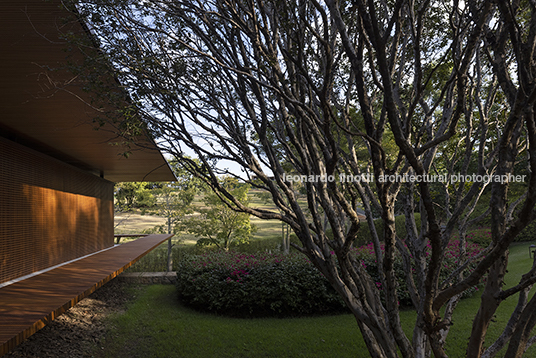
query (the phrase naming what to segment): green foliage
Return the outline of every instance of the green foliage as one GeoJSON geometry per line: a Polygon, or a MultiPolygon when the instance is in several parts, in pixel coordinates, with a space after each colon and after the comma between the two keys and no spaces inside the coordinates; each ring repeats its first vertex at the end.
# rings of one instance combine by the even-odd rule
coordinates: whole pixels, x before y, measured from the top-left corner
{"type": "Polygon", "coordinates": [[[234,316],[288,316],[343,312],[345,308],[344,303],[329,283],[303,255],[295,254],[285,255],[264,253],[255,255],[221,251],[187,257],[180,262],[177,270],[178,280],[177,287],[181,301],[190,306],[203,310],[234,316]]]}
{"type": "Polygon", "coordinates": [[[192,204],[199,191],[203,189],[203,183],[187,171],[182,168],[177,160],[172,160],[169,163],[177,179],[176,181],[159,184],[154,186],[151,192],[157,204],[152,208],[146,211],[166,218],[168,223],[156,226],[150,229],[144,230],[144,233],[169,233],[178,234],[180,230],[178,224],[185,216],[193,213],[193,209],[192,204]]]}
{"type": "MultiPolygon", "coordinates": [[[[167,271],[166,263],[167,257],[167,244],[164,243],[150,252],[129,268],[126,270],[129,272],[162,272],[167,271]]],[[[234,253],[251,254],[255,255],[259,253],[277,254],[281,253],[281,238],[278,236],[262,239],[253,239],[247,244],[237,246],[232,249],[234,253]]],[[[174,243],[172,251],[172,257],[174,264],[173,271],[178,271],[177,263],[184,257],[213,253],[219,250],[216,246],[209,246],[189,245],[179,244],[181,241],[180,235],[173,238],[174,243]]],[[[153,229],[144,231],[144,233],[165,233],[153,229]]],[[[291,234],[291,241],[296,244],[299,244],[297,237],[291,234]]]]}
{"type": "MultiPolygon", "coordinates": [[[[163,272],[167,271],[167,248],[164,244],[157,248],[156,248],[146,255],[144,256],[126,270],[125,272],[163,272]]],[[[177,250],[173,250],[173,253],[176,254],[177,250]]]]}
{"type": "MultiPolygon", "coordinates": [[[[246,213],[236,211],[231,208],[232,204],[213,192],[207,192],[203,199],[206,208],[197,209],[198,215],[194,215],[181,221],[179,225],[179,229],[194,235],[198,238],[197,245],[204,246],[214,245],[223,250],[229,250],[232,246],[242,244],[248,243],[256,231],[256,227],[250,223],[250,215],[246,213]]],[[[226,177],[222,179],[222,186],[242,204],[248,206],[248,193],[251,186],[239,183],[235,178],[226,177]]]]}
{"type": "MultiPolygon", "coordinates": [[[[300,315],[341,312],[344,304],[329,283],[313,265],[304,257],[296,253],[285,255],[265,253],[247,254],[232,251],[226,252],[217,251],[196,255],[186,255],[177,265],[179,296],[184,303],[199,309],[234,316],[271,316],[300,315]]],[[[372,244],[355,249],[354,254],[373,279],[383,298],[384,293],[381,286],[379,271],[372,244]]],[[[444,258],[440,282],[445,281],[460,264],[458,241],[454,240],[449,245],[444,258]]],[[[406,272],[402,264],[401,257],[396,257],[395,270],[398,283],[398,292],[399,304],[403,307],[413,307],[406,282],[406,272]]],[[[479,245],[472,243],[465,246],[469,257],[475,257],[482,250],[479,245]]],[[[462,297],[469,297],[479,290],[477,285],[466,291],[462,297]]],[[[476,265],[475,261],[463,271],[464,276],[468,275],[476,265]]]]}
{"type": "MultiPolygon", "coordinates": [[[[176,288],[169,285],[137,285],[133,286],[121,286],[113,289],[128,289],[131,295],[136,297],[128,304],[125,313],[106,317],[106,327],[113,331],[113,339],[108,339],[94,346],[96,356],[116,358],[132,356],[132,352],[124,347],[136,348],[136,356],[153,357],[175,357],[178,351],[184,357],[368,357],[363,339],[355,327],[355,318],[350,314],[293,318],[234,319],[195,311],[176,303],[176,288]]],[[[447,353],[449,357],[465,357],[465,347],[459,343],[467,339],[467,333],[471,328],[472,320],[480,305],[480,296],[476,293],[473,297],[460,301],[453,320],[450,338],[447,342],[447,353]]],[[[506,288],[512,287],[533,263],[529,256],[525,244],[515,244],[510,247],[510,255],[508,271],[505,280],[506,288]]],[[[495,340],[501,333],[517,303],[517,299],[508,299],[497,311],[488,333],[490,340],[495,340]]],[[[411,334],[416,317],[415,310],[402,310],[401,315],[404,332],[411,334]]],[[[526,358],[536,356],[536,347],[532,346],[525,354],[526,358]]],[[[106,285],[114,285],[116,279],[106,285]]]]}
{"type": "Polygon", "coordinates": [[[146,188],[145,188],[137,192],[136,199],[137,207],[142,208],[150,208],[155,206],[156,204],[156,199],[152,193],[146,188]]]}
{"type": "MultiPolygon", "coordinates": [[[[140,259],[134,264],[127,269],[126,272],[166,272],[168,267],[167,268],[168,250],[167,243],[164,243],[147,254],[140,259]]],[[[184,254],[184,252],[176,242],[180,240],[174,240],[174,243],[172,251],[172,259],[173,263],[176,263],[180,261],[184,254]]],[[[173,271],[177,269],[176,264],[174,264],[173,271]]]]}
{"type": "MultiPolygon", "coordinates": [[[[372,236],[367,222],[362,222],[358,232],[355,244],[357,246],[372,242],[372,236]]],[[[403,215],[395,217],[395,221],[397,236],[401,238],[401,239],[405,239],[407,234],[405,224],[405,216],[403,215]]],[[[377,233],[381,241],[383,241],[383,220],[379,219],[374,220],[377,233]]],[[[417,228],[419,228],[421,224],[420,217],[420,213],[415,213],[415,220],[417,228]]]]}
{"type": "Polygon", "coordinates": [[[167,224],[158,226],[154,228],[154,232],[163,233],[178,233],[176,224],[186,215],[191,214],[193,210],[191,205],[194,199],[196,192],[195,187],[183,183],[179,181],[180,182],[167,183],[163,184],[161,188],[155,191],[155,195],[158,199],[158,205],[153,212],[167,219],[167,224]]]}
{"type": "MultiPolygon", "coordinates": [[[[381,285],[380,270],[377,263],[373,245],[371,243],[355,249],[355,253],[361,264],[366,270],[372,278],[380,292],[382,298],[385,296],[381,285]]],[[[448,279],[453,272],[463,263],[460,259],[460,244],[459,240],[452,240],[448,245],[443,259],[440,277],[440,283],[448,279]]],[[[395,258],[394,268],[398,286],[397,293],[400,307],[413,307],[406,280],[407,273],[403,266],[401,257],[398,254],[395,258]]],[[[482,251],[482,247],[475,243],[465,243],[468,258],[474,258],[482,251]]],[[[468,265],[462,273],[463,277],[467,277],[476,267],[478,260],[475,260],[468,265]]],[[[464,298],[472,296],[479,289],[478,285],[465,290],[462,296],[464,298]]],[[[426,249],[425,256],[429,259],[431,246],[428,242],[426,249]]],[[[415,275],[414,267],[411,272],[415,275]]],[[[381,249],[383,253],[384,248],[382,244],[381,249]]],[[[456,282],[454,278],[452,282],[456,282]]]]}
{"type": "Polygon", "coordinates": [[[518,234],[515,240],[515,241],[519,242],[523,242],[532,241],[536,240],[536,221],[532,221],[528,226],[518,234]]]}
{"type": "Polygon", "coordinates": [[[116,209],[120,211],[130,211],[135,208],[148,208],[156,206],[156,199],[151,192],[152,183],[138,182],[122,182],[116,184],[114,192],[116,209]]]}
{"type": "Polygon", "coordinates": [[[490,244],[492,240],[491,233],[491,229],[488,227],[479,227],[469,231],[466,238],[469,242],[475,243],[484,247],[486,247],[490,244]]]}

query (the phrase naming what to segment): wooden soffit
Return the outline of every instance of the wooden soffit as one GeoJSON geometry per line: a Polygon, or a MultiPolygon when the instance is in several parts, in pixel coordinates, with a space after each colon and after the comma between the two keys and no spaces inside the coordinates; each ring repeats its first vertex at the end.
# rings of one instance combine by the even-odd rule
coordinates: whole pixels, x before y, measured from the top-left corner
{"type": "Polygon", "coordinates": [[[147,136],[137,139],[130,149],[123,146],[109,144],[119,141],[111,127],[106,125],[96,131],[94,120],[99,114],[87,103],[89,96],[77,85],[58,88],[58,83],[68,82],[73,75],[64,71],[51,71],[63,66],[67,57],[65,41],[60,39],[59,34],[68,26],[76,33],[88,35],[81,24],[75,21],[65,26],[65,17],[70,14],[61,8],[61,1],[25,0],[2,1],[0,8],[0,69],[1,73],[0,88],[0,135],[112,181],[174,181],[175,177],[167,162],[152,140],[147,136]],[[122,154],[130,150],[128,158],[122,154]]]}

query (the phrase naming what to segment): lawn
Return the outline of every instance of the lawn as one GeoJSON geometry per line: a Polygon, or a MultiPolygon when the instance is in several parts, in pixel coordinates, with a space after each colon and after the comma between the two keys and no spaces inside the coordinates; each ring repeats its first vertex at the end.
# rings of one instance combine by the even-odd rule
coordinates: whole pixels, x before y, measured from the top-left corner
{"type": "MultiPolygon", "coordinates": [[[[137,297],[129,306],[125,313],[110,318],[110,335],[104,347],[105,357],[369,357],[352,314],[345,315],[284,319],[232,319],[198,312],[182,306],[178,302],[174,286],[154,285],[130,288],[137,291],[137,297]]],[[[463,357],[472,322],[470,318],[474,317],[480,301],[479,294],[461,301],[454,317],[454,325],[447,341],[447,350],[450,357],[463,357]]],[[[532,264],[527,248],[532,243],[518,243],[511,246],[510,264],[506,281],[506,287],[515,285],[521,276],[532,264]]],[[[503,302],[489,331],[488,342],[499,336],[516,303],[517,298],[513,297],[503,302]]],[[[411,332],[415,321],[415,311],[408,310],[401,312],[401,318],[406,332],[411,332]]],[[[536,356],[536,347],[527,351],[527,356],[536,356]]]]}
{"type": "MultiPolygon", "coordinates": [[[[447,341],[447,351],[452,352],[458,352],[461,346],[465,346],[468,340],[473,318],[480,304],[480,294],[475,296],[461,301],[457,309],[453,318],[454,324],[454,328],[447,341]]],[[[532,265],[533,259],[529,257],[528,250],[528,246],[535,242],[524,242],[511,244],[510,250],[508,272],[505,278],[505,289],[516,285],[519,281],[522,275],[528,271],[532,265]]],[[[517,294],[507,299],[500,305],[495,317],[490,326],[488,333],[487,346],[493,343],[495,339],[499,337],[507,322],[517,303],[517,294]]],[[[533,346],[526,354],[527,357],[536,357],[536,347],[533,346]]],[[[531,297],[534,293],[534,288],[531,292],[531,297]]],[[[455,357],[464,355],[451,355],[455,357]]],[[[497,357],[503,357],[500,353],[497,357]]],[[[505,348],[502,353],[504,354],[505,348]]]]}
{"type": "Polygon", "coordinates": [[[356,352],[364,352],[366,349],[358,331],[353,316],[347,315],[290,319],[235,319],[200,313],[180,305],[177,299],[174,285],[153,285],[142,287],[136,300],[130,305],[125,313],[112,317],[109,323],[111,335],[107,338],[103,351],[105,357],[129,358],[142,357],[331,357],[356,357],[356,352]]]}
{"type": "MultiPolygon", "coordinates": [[[[113,327],[113,338],[108,340],[104,351],[107,357],[321,357],[336,356],[369,357],[352,314],[326,317],[282,319],[231,319],[197,312],[179,305],[174,287],[154,285],[131,289],[138,291],[138,298],[132,302],[125,314],[113,317],[110,322],[113,327]]],[[[465,349],[474,316],[480,303],[480,294],[475,296],[461,301],[453,318],[454,324],[447,340],[447,351],[451,357],[465,357],[465,349]]],[[[259,228],[250,245],[241,246],[240,250],[251,252],[276,249],[281,239],[281,223],[277,221],[266,221],[251,217],[252,222],[259,228]]],[[[531,243],[518,243],[511,246],[510,263],[505,284],[507,288],[515,285],[532,264],[527,248],[531,243]]],[[[491,344],[500,334],[517,302],[517,297],[511,297],[501,305],[489,329],[487,343],[491,344]]],[[[133,267],[133,271],[148,271],[164,269],[167,248],[165,243],[133,267]]],[[[164,218],[136,214],[131,214],[124,224],[138,232],[164,218]]],[[[184,252],[196,253],[195,238],[189,237],[185,240],[181,237],[180,244],[174,249],[176,262],[184,252]]],[[[408,310],[400,313],[404,328],[410,337],[415,321],[415,311],[408,310]]],[[[250,203],[252,207],[272,208],[259,195],[250,194],[250,203]]],[[[527,354],[536,357],[536,348],[532,348],[527,354]]],[[[174,242],[179,243],[178,237],[174,242]]]]}

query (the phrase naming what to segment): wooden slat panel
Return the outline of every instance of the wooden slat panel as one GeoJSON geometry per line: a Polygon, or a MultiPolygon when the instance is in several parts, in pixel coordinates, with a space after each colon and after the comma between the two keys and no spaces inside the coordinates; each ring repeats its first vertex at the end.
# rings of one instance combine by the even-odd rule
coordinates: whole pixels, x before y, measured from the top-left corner
{"type": "Polygon", "coordinates": [[[107,282],[115,277],[147,253],[172,236],[173,235],[150,235],[113,248],[10,285],[0,289],[0,356],[5,354],[31,335],[107,282]]]}
{"type": "Polygon", "coordinates": [[[2,283],[113,246],[114,242],[113,205],[113,183],[7,140],[0,137],[0,283],[2,283]]]}

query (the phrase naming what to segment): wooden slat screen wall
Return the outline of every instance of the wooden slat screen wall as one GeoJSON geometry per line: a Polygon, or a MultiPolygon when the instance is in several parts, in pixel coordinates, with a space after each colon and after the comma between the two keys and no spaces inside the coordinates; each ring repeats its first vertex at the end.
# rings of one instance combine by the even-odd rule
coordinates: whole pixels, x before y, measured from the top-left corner
{"type": "Polygon", "coordinates": [[[113,183],[7,140],[0,138],[0,283],[41,270],[113,245],[113,183]]]}

